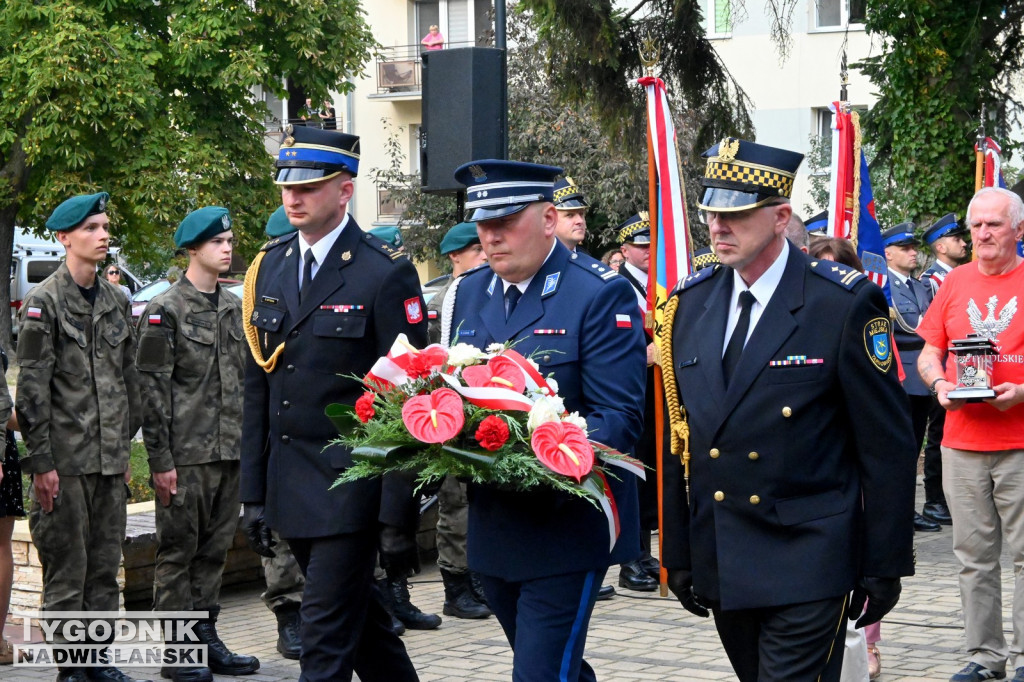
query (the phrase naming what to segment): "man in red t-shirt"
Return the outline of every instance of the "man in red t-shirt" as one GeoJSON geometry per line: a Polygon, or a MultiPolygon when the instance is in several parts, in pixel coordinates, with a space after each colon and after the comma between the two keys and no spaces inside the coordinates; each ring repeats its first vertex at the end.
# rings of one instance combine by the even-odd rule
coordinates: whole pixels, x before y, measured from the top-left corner
{"type": "Polygon", "coordinates": [[[1024,312],[1018,313],[1018,297],[1024,295],[1024,261],[1017,253],[1016,244],[1024,231],[1024,204],[1016,194],[1001,188],[984,188],[975,195],[967,210],[966,222],[970,229],[977,260],[950,271],[917,331],[927,342],[918,359],[918,372],[948,413],[942,442],[943,486],[952,517],[954,551],[961,564],[959,579],[970,663],[951,678],[951,682],[970,682],[1002,678],[1008,661],[1015,672],[1012,682],[1024,682],[1024,572],[1017,571],[1013,604],[1013,642],[1008,651],[1002,628],[1000,581],[1000,553],[1004,536],[1015,566],[1024,563],[1024,425],[1024,312]],[[991,338],[999,349],[990,380],[997,396],[976,404],[947,397],[956,386],[955,363],[942,364],[950,343],[973,333],[991,338]]]}

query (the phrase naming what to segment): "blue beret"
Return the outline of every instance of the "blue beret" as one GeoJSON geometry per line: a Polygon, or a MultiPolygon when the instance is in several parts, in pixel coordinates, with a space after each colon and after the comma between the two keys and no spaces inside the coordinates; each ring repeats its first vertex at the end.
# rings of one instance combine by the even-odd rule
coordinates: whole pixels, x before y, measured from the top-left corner
{"type": "Polygon", "coordinates": [[[618,226],[618,243],[627,243],[640,245],[645,244],[650,244],[650,225],[649,216],[647,212],[642,211],[634,215],[618,226]]]}
{"type": "Polygon", "coordinates": [[[935,223],[925,230],[923,237],[925,242],[930,245],[940,238],[948,236],[962,235],[967,233],[967,229],[958,224],[956,215],[951,212],[938,219],[935,223]]]}
{"type": "Polygon", "coordinates": [[[177,247],[182,248],[200,244],[222,233],[231,229],[231,220],[228,209],[215,206],[210,206],[198,209],[188,214],[178,227],[174,235],[174,240],[177,247]]]}
{"type": "Polygon", "coordinates": [[[268,220],[265,229],[266,236],[273,238],[284,236],[297,230],[289,221],[283,206],[279,206],[273,213],[268,220]]]}
{"type": "Polygon", "coordinates": [[[915,235],[915,224],[912,222],[903,222],[882,232],[883,246],[889,246],[916,245],[919,243],[915,235]]]}
{"type": "Polygon", "coordinates": [[[474,243],[480,243],[478,232],[475,224],[470,222],[463,222],[451,227],[440,242],[440,253],[443,255],[460,250],[474,243]]]}
{"type": "Polygon", "coordinates": [[[358,173],[360,150],[359,137],[338,131],[301,126],[287,125],[275,165],[278,170],[275,181],[277,185],[293,185],[309,183],[332,177],[340,172],[347,172],[354,176],[358,173]]]}
{"type": "Polygon", "coordinates": [[[828,225],[829,214],[828,210],[825,210],[806,221],[805,226],[807,232],[817,234],[826,234],[828,225]]]}
{"type": "Polygon", "coordinates": [[[706,189],[698,205],[700,209],[719,212],[739,211],[761,206],[778,197],[789,198],[792,194],[796,172],[803,158],[803,154],[733,138],[726,138],[702,154],[708,159],[702,185],[706,189]]]}
{"type": "Polygon", "coordinates": [[[554,184],[553,191],[553,198],[555,205],[558,210],[570,211],[577,210],[586,210],[589,206],[580,190],[571,177],[566,177],[559,180],[554,184]]]}
{"type": "Polygon", "coordinates": [[[531,203],[542,201],[553,202],[553,189],[556,177],[563,172],[561,168],[524,162],[487,159],[474,161],[458,167],[454,174],[455,180],[467,186],[466,210],[473,213],[466,220],[473,222],[494,219],[519,212],[531,203]]]}
{"type": "Polygon", "coordinates": [[[46,221],[45,225],[47,229],[54,231],[69,231],[78,225],[90,216],[105,213],[109,195],[106,191],[87,195],[79,195],[68,199],[60,204],[46,221]]]}
{"type": "Polygon", "coordinates": [[[403,241],[400,228],[396,226],[384,226],[370,229],[369,233],[381,239],[396,249],[401,248],[404,242],[403,241]]]}

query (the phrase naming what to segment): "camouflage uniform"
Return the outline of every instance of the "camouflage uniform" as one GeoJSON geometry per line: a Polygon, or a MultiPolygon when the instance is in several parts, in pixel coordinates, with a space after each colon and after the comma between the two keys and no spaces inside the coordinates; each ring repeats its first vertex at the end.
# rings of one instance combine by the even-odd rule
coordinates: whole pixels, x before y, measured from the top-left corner
{"type": "Polygon", "coordinates": [[[301,604],[302,596],[305,580],[294,556],[286,541],[278,535],[277,531],[272,531],[272,536],[275,543],[273,549],[276,555],[272,558],[262,557],[262,564],[264,569],[267,590],[260,596],[267,607],[276,612],[280,607],[292,607],[301,604]]]}
{"type": "Polygon", "coordinates": [[[126,487],[122,477],[129,464],[129,442],[141,422],[129,303],[116,287],[98,278],[95,304],[86,302],[65,263],[30,292],[21,310],[18,355],[21,367],[17,387],[16,407],[28,454],[22,465],[27,474],[43,474],[55,469],[61,481],[52,513],[45,514],[34,496],[29,515],[30,530],[43,568],[43,610],[117,610],[118,602],[117,576],[126,521],[126,487]]]}
{"type": "Polygon", "coordinates": [[[154,609],[163,610],[205,609],[217,604],[226,554],[233,540],[239,517],[239,470],[244,353],[240,300],[218,286],[217,307],[184,276],[149,303],[140,319],[137,365],[144,396],[143,434],[152,472],[177,471],[177,491],[169,506],[156,505],[157,548],[154,575],[154,609]]]}

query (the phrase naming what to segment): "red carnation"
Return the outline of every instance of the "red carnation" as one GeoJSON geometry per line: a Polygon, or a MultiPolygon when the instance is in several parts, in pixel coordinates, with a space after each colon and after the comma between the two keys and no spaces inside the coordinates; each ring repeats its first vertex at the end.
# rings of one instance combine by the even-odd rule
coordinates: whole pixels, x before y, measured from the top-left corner
{"type": "Polygon", "coordinates": [[[507,441],[510,434],[509,429],[504,420],[497,416],[491,415],[482,420],[475,434],[475,438],[479,441],[482,447],[490,451],[495,451],[501,448],[507,441]]]}
{"type": "Polygon", "coordinates": [[[375,394],[371,392],[364,392],[362,396],[355,402],[355,413],[362,423],[366,423],[375,416],[375,410],[373,406],[375,394]]]}

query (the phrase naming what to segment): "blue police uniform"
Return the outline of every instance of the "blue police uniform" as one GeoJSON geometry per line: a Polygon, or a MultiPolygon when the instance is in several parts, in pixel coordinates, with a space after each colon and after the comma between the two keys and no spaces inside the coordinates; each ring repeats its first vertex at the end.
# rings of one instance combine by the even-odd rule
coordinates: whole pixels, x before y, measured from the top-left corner
{"type": "MultiPolygon", "coordinates": [[[[351,217],[346,217],[332,246],[299,300],[300,247],[295,233],[269,241],[248,274],[252,289],[246,291],[247,332],[253,356],[247,360],[242,445],[241,502],[265,506],[266,522],[287,541],[306,579],[301,610],[301,680],[350,680],[354,669],[361,680],[406,681],[418,679],[401,641],[391,630],[391,621],[372,585],[379,523],[405,518],[415,503],[406,490],[406,499],[382,500],[381,480],[363,480],[330,489],[338,475],[353,463],[348,448],[328,444],[338,433],[323,411],[331,403],[353,404],[364,390],[359,380],[403,332],[415,346],[426,346],[427,328],[418,279],[411,263],[378,238],[363,232],[351,217]]],[[[355,175],[359,139],[339,132],[295,127],[281,149],[276,182],[281,185],[314,182],[343,171],[355,175]]]]}
{"type": "MultiPolygon", "coordinates": [[[[611,552],[608,524],[602,513],[587,501],[551,491],[516,492],[483,485],[469,485],[469,567],[480,575],[489,605],[499,620],[515,652],[513,680],[594,680],[593,670],[582,658],[587,626],[598,589],[608,566],[635,558],[639,554],[636,481],[631,474],[617,472],[609,481],[618,509],[621,532],[611,552]]],[[[635,295],[628,284],[600,262],[582,254],[572,254],[555,239],[552,250],[506,321],[503,281],[486,265],[465,275],[447,294],[456,297],[442,324],[456,340],[482,349],[493,343],[516,342],[515,350],[536,360],[543,375],[553,375],[568,412],[577,411],[587,419],[589,438],[629,452],[641,432],[645,373],[645,343],[635,295]]],[[[476,209],[475,220],[507,215],[534,201],[551,201],[550,183],[538,189],[522,179],[525,175],[547,167],[489,160],[464,166],[455,177],[470,186],[467,208],[476,209]],[[474,184],[476,174],[486,179],[474,184]]]]}
{"type": "MultiPolygon", "coordinates": [[[[722,354],[734,280],[733,269],[718,265],[698,271],[680,283],[667,310],[676,309],[661,348],[667,386],[679,386],[669,401],[685,408],[689,430],[689,481],[679,456],[664,458],[663,563],[671,576],[690,574],[693,595],[713,609],[720,638],[741,681],[839,679],[847,595],[861,577],[895,578],[913,574],[911,515],[916,460],[905,398],[892,363],[887,303],[881,290],[859,272],[829,261],[815,261],[783,242],[786,255],[781,277],[726,382],[722,354]],[[769,619],[781,628],[784,641],[771,643],[761,638],[769,619]]],[[[790,152],[728,139],[711,150],[702,208],[713,211],[740,210],[788,197],[798,161],[781,156],[790,152]]],[[[683,455],[680,443],[674,443],[673,455],[683,455]]]]}
{"type": "MultiPolygon", "coordinates": [[[[925,243],[931,248],[939,238],[950,236],[965,236],[969,231],[959,224],[955,214],[950,213],[943,216],[925,230],[922,236],[925,243]]],[[[930,287],[933,298],[939,288],[952,267],[936,260],[921,274],[921,281],[930,287]]]]}

